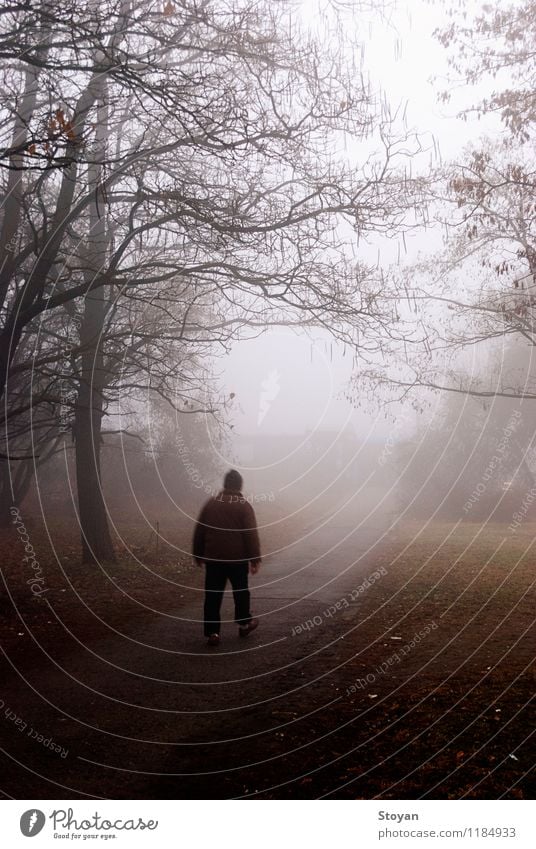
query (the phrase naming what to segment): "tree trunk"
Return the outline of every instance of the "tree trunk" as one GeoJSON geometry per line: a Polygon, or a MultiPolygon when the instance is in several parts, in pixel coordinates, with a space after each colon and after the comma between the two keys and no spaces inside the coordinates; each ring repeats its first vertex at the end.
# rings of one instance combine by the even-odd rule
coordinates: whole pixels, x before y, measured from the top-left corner
{"type": "Polygon", "coordinates": [[[11,516],[10,509],[14,503],[13,495],[11,489],[9,474],[9,462],[5,460],[0,462],[0,527],[5,528],[9,526],[11,522],[11,516]]]}
{"type": "MultiPolygon", "coordinates": [[[[75,412],[75,449],[79,518],[81,531],[82,553],[82,562],[87,563],[92,562],[115,561],[115,555],[109,527],[101,479],[100,463],[101,431],[103,408],[102,386],[102,366],[98,369],[93,356],[93,350],[83,353],[79,388],[75,412]],[[99,370],[101,377],[96,377],[99,370]]],[[[95,299],[87,297],[81,334],[83,338],[84,325],[89,323],[88,313],[98,312],[98,305],[89,303],[95,299]]],[[[97,359],[102,361],[102,354],[97,352],[97,359]]]]}
{"type": "Polygon", "coordinates": [[[102,419],[104,414],[104,392],[107,382],[102,345],[102,335],[107,307],[104,287],[87,294],[84,303],[84,312],[80,328],[80,342],[82,350],[80,361],[78,391],[75,406],[74,434],[79,517],[81,530],[82,552],[82,562],[116,561],[108,521],[104,496],[102,488],[100,463],[102,419]]]}
{"type": "MultiPolygon", "coordinates": [[[[107,302],[104,286],[87,294],[84,301],[84,312],[80,328],[80,344],[82,349],[78,376],[79,384],[75,408],[74,434],[79,517],[81,530],[82,552],[82,562],[116,561],[109,527],[106,506],[102,488],[100,462],[102,419],[105,412],[104,393],[108,380],[105,368],[103,350],[103,333],[107,308],[107,302]]],[[[96,142],[93,161],[88,170],[88,181],[95,198],[90,209],[90,214],[85,273],[88,284],[105,266],[108,242],[105,212],[98,209],[98,195],[105,153],[108,127],[106,101],[106,87],[103,81],[101,91],[101,104],[97,112],[96,142]]]]}
{"type": "Polygon", "coordinates": [[[10,507],[20,507],[28,493],[34,474],[34,459],[18,460],[14,465],[14,469],[9,460],[0,460],[0,527],[5,528],[10,526],[12,518],[10,507]]]}

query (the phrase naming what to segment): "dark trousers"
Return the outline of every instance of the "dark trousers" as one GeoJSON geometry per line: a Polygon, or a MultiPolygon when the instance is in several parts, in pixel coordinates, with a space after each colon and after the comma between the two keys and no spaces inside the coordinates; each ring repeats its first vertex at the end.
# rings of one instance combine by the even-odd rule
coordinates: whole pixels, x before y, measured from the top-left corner
{"type": "Polygon", "coordinates": [[[220,632],[220,611],[227,579],[231,584],[233,592],[235,610],[235,620],[237,624],[246,624],[251,620],[250,605],[250,595],[248,587],[248,561],[231,563],[225,562],[214,562],[206,563],[205,582],[204,625],[205,636],[220,632]]]}

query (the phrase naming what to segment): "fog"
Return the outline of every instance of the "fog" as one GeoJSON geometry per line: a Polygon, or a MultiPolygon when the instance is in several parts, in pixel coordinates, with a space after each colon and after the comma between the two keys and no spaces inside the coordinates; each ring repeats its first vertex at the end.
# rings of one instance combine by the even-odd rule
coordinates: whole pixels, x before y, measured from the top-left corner
{"type": "MultiPolygon", "coordinates": [[[[206,828],[191,800],[347,798],[355,805],[383,798],[389,810],[374,809],[357,838],[362,846],[405,835],[416,845],[435,837],[525,837],[510,808],[433,822],[421,802],[533,798],[527,731],[533,725],[534,545],[536,537],[536,216],[535,93],[536,0],[61,0],[15,0],[0,9],[0,561],[0,750],[4,798],[37,800],[43,811],[14,804],[7,834],[97,839],[135,830],[165,846],[178,836],[198,845],[206,828]],[[44,814],[63,793],[77,797],[67,808],[44,814]],[[142,819],[126,820],[131,796],[142,819]]],[[[352,823],[299,817],[295,828],[317,848],[352,823]]],[[[274,817],[252,833],[254,842],[281,841],[281,821],[274,817]]],[[[220,821],[223,847],[239,839],[235,805],[220,821]]]]}
{"type": "MultiPolygon", "coordinates": [[[[329,434],[334,442],[341,433],[352,434],[358,445],[379,445],[392,438],[394,426],[398,441],[427,427],[439,402],[437,398],[428,399],[429,407],[415,413],[408,404],[383,404],[388,398],[379,390],[374,399],[359,398],[350,386],[352,376],[360,369],[359,357],[327,333],[291,331],[283,327],[235,343],[230,353],[217,361],[217,370],[226,396],[235,395],[228,411],[232,430],[228,451],[220,456],[224,465],[235,462],[252,472],[260,466],[278,463],[280,474],[285,466],[283,448],[280,459],[275,445],[280,437],[291,435],[307,443],[315,433],[329,434]],[[252,441],[257,443],[254,460],[250,460],[252,441]],[[274,437],[272,448],[268,437],[274,437]],[[266,445],[266,456],[260,446],[266,445]]],[[[475,124],[459,117],[459,111],[475,101],[475,93],[456,88],[452,103],[440,103],[437,90],[447,83],[448,68],[446,55],[433,33],[450,21],[447,7],[420,1],[395,4],[381,15],[371,15],[368,24],[368,38],[364,48],[365,66],[375,89],[391,106],[391,112],[399,111],[399,122],[416,129],[422,140],[424,150],[411,164],[415,170],[425,170],[430,163],[456,157],[475,136],[475,124]]],[[[385,268],[415,262],[433,254],[442,244],[443,230],[432,226],[425,230],[410,231],[404,238],[384,239],[378,237],[360,242],[358,251],[367,261],[380,264],[385,268]]],[[[478,124],[479,133],[498,132],[500,125],[497,115],[486,115],[478,124]]],[[[473,349],[468,356],[486,360],[488,353],[473,349]]],[[[467,14],[480,7],[476,1],[466,6],[467,14]]],[[[309,3],[301,8],[305,19],[312,24],[308,15],[309,3]]],[[[363,21],[349,19],[347,24],[362,27],[363,21]]],[[[389,367],[380,356],[375,359],[379,366],[389,367]]],[[[487,93],[486,85],[481,84],[480,95],[487,93]]],[[[460,361],[466,365],[466,355],[462,353],[460,361]]]]}
{"type": "MultiPolygon", "coordinates": [[[[155,524],[148,513],[167,515],[177,510],[190,519],[204,497],[220,488],[223,471],[236,466],[244,475],[247,494],[263,503],[278,504],[282,515],[289,509],[306,509],[318,502],[319,492],[328,511],[367,487],[390,498],[403,489],[401,481],[409,466],[423,462],[419,450],[441,457],[444,450],[447,466],[452,458],[444,444],[446,420],[450,422],[456,402],[421,385],[399,400],[381,383],[366,394],[360,380],[371,369],[400,377],[409,364],[399,360],[400,349],[386,347],[363,360],[361,348],[344,343],[326,328],[289,329],[282,316],[281,327],[239,333],[216,353],[209,351],[203,362],[221,403],[216,415],[208,411],[185,417],[149,396],[110,406],[109,412],[125,435],[106,439],[108,502],[134,517],[139,510],[148,526],[155,524]]],[[[434,31],[450,22],[448,7],[423,2],[398,3],[380,15],[370,14],[367,19],[368,36],[363,46],[363,66],[372,84],[374,96],[384,104],[384,114],[394,116],[393,128],[416,133],[422,149],[406,165],[416,174],[463,155],[464,147],[475,139],[475,124],[459,117],[459,111],[487,93],[485,82],[470,91],[454,85],[452,101],[442,101],[437,93],[450,85],[446,51],[439,45],[434,31]]],[[[411,286],[418,277],[428,284],[427,272],[411,272],[442,248],[444,231],[431,223],[427,228],[412,226],[388,239],[380,233],[348,240],[347,251],[389,276],[409,268],[411,286]]],[[[442,352],[442,339],[437,338],[434,358],[418,347],[415,357],[420,366],[424,362],[438,385],[450,389],[453,371],[481,382],[489,375],[488,364],[493,361],[492,384],[502,380],[504,363],[512,356],[500,334],[497,339],[442,352]]],[[[54,500],[62,490],[62,504],[73,484],[59,485],[57,476],[72,480],[72,444],[47,469],[46,479],[37,478],[32,497],[37,501],[39,492],[54,500]]],[[[464,270],[450,279],[449,295],[463,298],[472,287],[473,294],[490,282],[473,270],[470,276],[464,270]]],[[[475,419],[478,400],[464,399],[454,428],[465,430],[465,418],[475,419]]],[[[500,118],[495,114],[484,114],[477,132],[500,136],[500,118]]],[[[433,303],[427,317],[428,328],[439,327],[447,312],[433,303]]],[[[311,4],[302,4],[303,23],[315,30],[319,23],[310,16],[311,4]]],[[[365,21],[348,17],[345,23],[361,37],[365,21]]],[[[515,384],[522,385],[532,365],[523,360],[515,384]]],[[[482,440],[481,433],[474,432],[473,452],[482,440]]],[[[395,300],[393,309],[405,312],[405,302],[395,300]]],[[[464,314],[459,327],[466,331],[464,314]]],[[[469,3],[467,13],[479,5],[469,3]]],[[[511,470],[501,476],[510,480],[511,470]]]]}

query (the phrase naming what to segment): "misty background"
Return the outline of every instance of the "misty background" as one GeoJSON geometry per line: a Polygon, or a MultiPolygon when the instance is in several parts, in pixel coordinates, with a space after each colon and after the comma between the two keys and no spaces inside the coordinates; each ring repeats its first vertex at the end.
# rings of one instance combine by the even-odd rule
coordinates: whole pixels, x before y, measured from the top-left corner
{"type": "MultiPolygon", "coordinates": [[[[516,149],[499,108],[473,107],[492,97],[498,80],[476,73],[471,85],[463,81],[440,34],[481,14],[478,2],[459,6],[416,1],[378,9],[322,6],[322,15],[312,3],[297,4],[300,31],[333,46],[343,26],[350,40],[336,61],[353,63],[368,104],[379,110],[371,129],[352,136],[347,127],[325,132],[326,163],[341,153],[348,168],[379,175],[374,151],[383,147],[389,165],[392,144],[397,163],[387,188],[405,193],[399,209],[378,205],[376,225],[354,229],[346,218],[327,228],[325,244],[301,246],[298,233],[281,249],[306,264],[310,250],[327,268],[316,273],[329,289],[301,315],[302,301],[275,306],[243,284],[227,304],[214,282],[186,308],[197,328],[189,341],[170,351],[165,335],[183,321],[183,305],[160,309],[175,297],[162,277],[163,290],[140,307],[133,301],[116,309],[124,328],[112,345],[118,364],[144,321],[143,334],[155,340],[146,377],[140,380],[137,356],[123,362],[92,414],[106,428],[88,441],[84,462],[75,456],[80,440],[74,437],[86,371],[94,368],[90,361],[66,378],[58,395],[57,376],[38,376],[53,383],[55,437],[50,436],[51,418],[35,416],[10,432],[10,412],[5,419],[5,452],[10,464],[3,483],[4,501],[26,499],[35,511],[57,509],[78,522],[81,469],[95,451],[103,456],[93,484],[112,522],[137,517],[154,531],[157,518],[179,516],[190,522],[203,500],[219,488],[223,472],[236,465],[244,475],[247,495],[264,505],[269,517],[310,509],[335,511],[368,487],[379,510],[438,513],[467,520],[501,505],[502,516],[513,490],[523,491],[533,483],[532,432],[528,410],[532,396],[532,303],[519,279],[531,286],[532,255],[515,247],[515,232],[493,233],[495,211],[485,210],[486,238],[470,229],[473,183],[463,181],[467,162],[485,180],[484,170],[506,149],[513,162],[532,162],[523,141],[516,149]],[[365,299],[346,325],[338,291],[330,305],[328,267],[335,273],[342,255],[365,281],[358,297],[365,299]],[[463,511],[513,412],[520,410],[520,423],[493,466],[485,498],[463,511]],[[200,315],[232,331],[206,339],[200,315]],[[352,321],[367,313],[372,331],[352,321]],[[35,450],[36,433],[42,433],[45,450],[35,450]]],[[[101,262],[119,225],[101,217],[98,200],[100,174],[90,175],[98,189],[91,227],[102,230],[92,263],[101,262]]],[[[39,358],[29,344],[24,367],[32,370],[27,384],[19,386],[6,408],[17,411],[18,400],[29,393],[42,402],[34,365],[39,358]]],[[[52,334],[77,339],[76,315],[71,312],[52,334]]],[[[95,116],[95,149],[100,155],[108,141],[98,133],[104,114],[95,116]]],[[[510,200],[497,189],[501,216],[510,200]]],[[[288,99],[290,113],[304,95],[298,85],[294,104],[288,99]]],[[[178,11],[171,3],[161,14],[171,19],[178,11]]],[[[265,265],[273,261],[274,249],[265,247],[265,265]]],[[[112,297],[100,319],[117,307],[112,297]]],[[[198,251],[210,253],[212,235],[198,251]]],[[[515,81],[515,72],[506,70],[506,85],[515,81]]],[[[291,173],[292,152],[281,173],[291,173]]],[[[343,114],[350,103],[343,99],[338,107],[343,114]]],[[[36,142],[26,152],[36,157],[36,142]]],[[[164,203],[175,202],[172,190],[164,203]]],[[[47,315],[36,336],[47,327],[47,315]]]]}

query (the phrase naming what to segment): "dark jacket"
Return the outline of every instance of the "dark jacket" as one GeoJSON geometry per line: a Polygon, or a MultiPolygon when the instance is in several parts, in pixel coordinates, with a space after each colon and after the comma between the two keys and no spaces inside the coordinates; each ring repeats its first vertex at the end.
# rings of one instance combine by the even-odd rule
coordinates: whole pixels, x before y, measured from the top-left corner
{"type": "Polygon", "coordinates": [[[255,514],[253,508],[240,492],[224,490],[204,504],[197,521],[193,541],[193,557],[203,561],[240,562],[260,559],[260,545],[255,514]]]}

